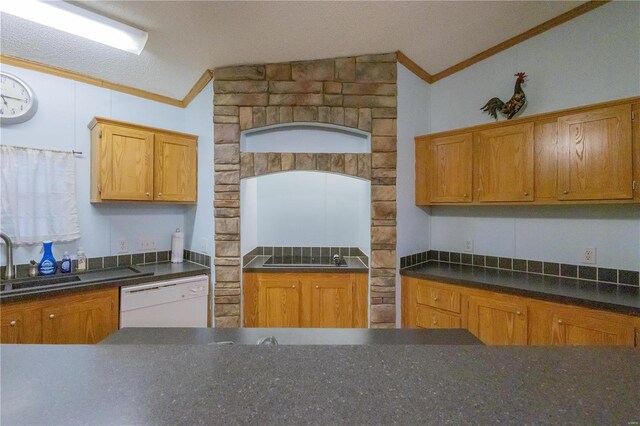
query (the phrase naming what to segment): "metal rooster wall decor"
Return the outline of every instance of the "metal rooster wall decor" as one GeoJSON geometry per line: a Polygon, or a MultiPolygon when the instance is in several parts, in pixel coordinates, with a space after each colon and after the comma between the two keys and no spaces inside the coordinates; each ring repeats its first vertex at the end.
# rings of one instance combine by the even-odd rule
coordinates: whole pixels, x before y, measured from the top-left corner
{"type": "Polygon", "coordinates": [[[525,72],[519,72],[513,75],[517,77],[515,85],[514,93],[510,100],[505,103],[497,97],[491,99],[480,109],[485,112],[486,112],[496,120],[498,111],[509,119],[512,118],[526,106],[526,96],[520,85],[525,81],[526,76],[525,72]]]}

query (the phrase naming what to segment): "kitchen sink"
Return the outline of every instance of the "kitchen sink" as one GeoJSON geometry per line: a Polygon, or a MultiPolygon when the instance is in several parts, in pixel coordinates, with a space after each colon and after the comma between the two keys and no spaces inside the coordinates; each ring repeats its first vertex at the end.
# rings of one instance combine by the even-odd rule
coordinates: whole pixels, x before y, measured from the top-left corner
{"type": "Polygon", "coordinates": [[[320,257],[306,256],[272,256],[264,262],[263,267],[272,268],[289,268],[293,267],[308,268],[314,268],[323,267],[327,268],[346,267],[347,263],[345,259],[341,257],[336,261],[331,257],[324,256],[320,257]]]}
{"type": "Polygon", "coordinates": [[[152,273],[144,273],[134,267],[128,266],[124,266],[81,273],[77,274],[46,276],[42,277],[24,278],[7,281],[3,281],[0,285],[0,294],[12,294],[24,291],[56,288],[96,282],[111,281],[139,276],[152,275],[152,273]]]}

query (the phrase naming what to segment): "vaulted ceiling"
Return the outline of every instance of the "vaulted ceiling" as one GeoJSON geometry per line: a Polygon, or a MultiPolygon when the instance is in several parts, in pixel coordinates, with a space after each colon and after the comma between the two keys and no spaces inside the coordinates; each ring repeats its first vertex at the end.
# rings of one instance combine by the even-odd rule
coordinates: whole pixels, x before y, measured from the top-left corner
{"type": "Polygon", "coordinates": [[[238,1],[81,1],[74,4],[147,31],[149,35],[147,46],[140,57],[2,13],[0,31],[1,53],[81,73],[101,79],[176,98],[183,98],[206,69],[238,64],[292,61],[396,51],[401,51],[429,73],[434,74],[578,6],[583,2],[551,1],[391,1],[366,2],[302,1],[291,2],[269,1],[250,2],[238,1]]]}

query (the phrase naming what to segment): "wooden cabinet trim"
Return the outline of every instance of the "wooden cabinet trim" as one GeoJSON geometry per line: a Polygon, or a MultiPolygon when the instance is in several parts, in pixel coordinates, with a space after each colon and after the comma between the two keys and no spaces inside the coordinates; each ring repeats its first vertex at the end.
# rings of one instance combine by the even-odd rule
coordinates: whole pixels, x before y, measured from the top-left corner
{"type": "Polygon", "coordinates": [[[98,124],[104,124],[114,126],[119,126],[133,129],[137,129],[141,131],[171,135],[182,138],[188,138],[196,140],[198,139],[198,136],[191,134],[176,131],[148,126],[122,121],[110,119],[102,117],[94,117],[90,122],[87,127],[91,130],[98,124]]]}

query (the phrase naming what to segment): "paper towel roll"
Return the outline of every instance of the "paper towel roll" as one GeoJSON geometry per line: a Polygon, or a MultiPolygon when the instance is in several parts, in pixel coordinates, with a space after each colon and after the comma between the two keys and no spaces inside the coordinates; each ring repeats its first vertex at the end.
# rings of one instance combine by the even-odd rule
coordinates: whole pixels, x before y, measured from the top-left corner
{"type": "Polygon", "coordinates": [[[184,233],[178,229],[172,234],[171,255],[171,263],[182,263],[184,258],[184,233]]]}

